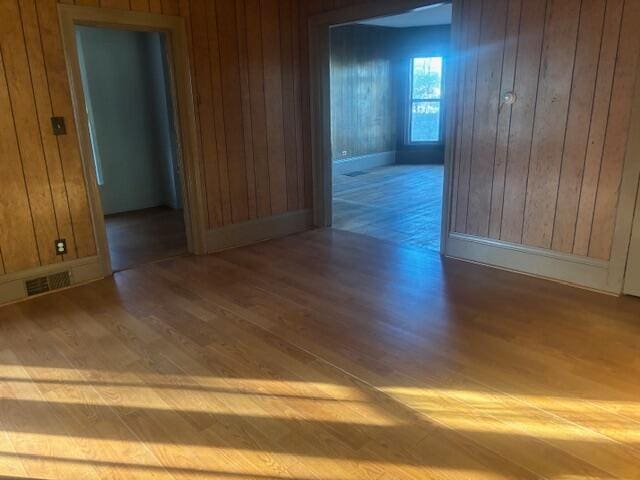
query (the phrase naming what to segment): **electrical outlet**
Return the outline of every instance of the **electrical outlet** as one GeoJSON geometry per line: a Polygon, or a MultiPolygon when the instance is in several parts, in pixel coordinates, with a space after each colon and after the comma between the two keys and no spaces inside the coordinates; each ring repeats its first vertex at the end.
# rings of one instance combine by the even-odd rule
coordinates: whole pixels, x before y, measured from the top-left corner
{"type": "Polygon", "coordinates": [[[341,153],[342,157],[346,157],[348,156],[348,152],[347,150],[343,150],[341,153]]]}
{"type": "Polygon", "coordinates": [[[66,135],[66,126],[64,117],[51,117],[52,130],[54,135],[58,136],[62,135],[66,135]]]}
{"type": "Polygon", "coordinates": [[[67,254],[67,248],[66,239],[59,239],[55,241],[56,256],[57,255],[62,255],[67,254]]]}

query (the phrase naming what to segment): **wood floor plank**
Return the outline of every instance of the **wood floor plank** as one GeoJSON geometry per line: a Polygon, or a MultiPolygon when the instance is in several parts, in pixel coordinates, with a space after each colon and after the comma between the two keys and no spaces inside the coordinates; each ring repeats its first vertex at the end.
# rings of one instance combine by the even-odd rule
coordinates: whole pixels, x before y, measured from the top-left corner
{"type": "Polygon", "coordinates": [[[440,258],[437,254],[338,230],[322,230],[204,257],[181,257],[128,270],[106,280],[0,309],[0,426],[0,474],[41,478],[310,479],[588,479],[636,478],[640,473],[640,386],[636,380],[640,374],[640,301],[628,298],[618,299],[513,274],[440,258]]]}

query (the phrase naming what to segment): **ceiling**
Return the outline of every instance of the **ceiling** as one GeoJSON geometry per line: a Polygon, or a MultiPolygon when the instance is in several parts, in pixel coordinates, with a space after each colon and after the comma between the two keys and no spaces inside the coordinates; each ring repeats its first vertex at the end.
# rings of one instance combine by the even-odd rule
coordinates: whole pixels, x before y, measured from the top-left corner
{"type": "Polygon", "coordinates": [[[450,24],[452,16],[452,7],[451,3],[441,3],[424,7],[402,14],[392,16],[382,17],[356,22],[362,24],[379,26],[397,28],[402,28],[441,25],[450,24]]]}

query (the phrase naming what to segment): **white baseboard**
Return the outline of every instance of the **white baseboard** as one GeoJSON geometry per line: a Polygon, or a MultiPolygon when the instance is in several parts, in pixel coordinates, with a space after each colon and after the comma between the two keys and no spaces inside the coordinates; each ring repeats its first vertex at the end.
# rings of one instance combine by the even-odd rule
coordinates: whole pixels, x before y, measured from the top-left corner
{"type": "Polygon", "coordinates": [[[0,276],[0,305],[14,302],[28,298],[27,292],[25,286],[27,280],[50,275],[67,271],[70,275],[70,282],[72,286],[85,283],[103,278],[102,268],[98,257],[94,256],[35,268],[13,273],[6,274],[0,276]]]}
{"type": "Polygon", "coordinates": [[[332,171],[333,175],[339,175],[361,170],[365,170],[383,166],[392,165],[396,163],[396,151],[388,151],[360,156],[334,160],[332,167],[332,171]]]}
{"type": "Polygon", "coordinates": [[[446,256],[475,262],[558,281],[565,283],[614,294],[621,294],[609,282],[610,262],[537,248],[450,232],[446,244],[446,256]]]}
{"type": "Polygon", "coordinates": [[[270,217],[227,226],[208,231],[207,252],[211,253],[275,238],[281,237],[308,230],[313,226],[312,210],[299,210],[301,211],[290,212],[270,217]]]}

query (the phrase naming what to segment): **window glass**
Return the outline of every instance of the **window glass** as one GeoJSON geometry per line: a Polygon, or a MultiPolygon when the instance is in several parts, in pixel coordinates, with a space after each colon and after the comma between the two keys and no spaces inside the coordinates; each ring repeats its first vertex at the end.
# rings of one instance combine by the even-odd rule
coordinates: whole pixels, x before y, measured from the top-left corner
{"type": "Polygon", "coordinates": [[[411,60],[411,78],[410,99],[408,139],[410,143],[437,142],[441,141],[441,125],[442,113],[441,108],[443,57],[418,57],[411,60]]]}
{"type": "Polygon", "coordinates": [[[417,102],[412,102],[411,121],[411,142],[436,142],[440,140],[440,101],[419,101],[417,102]]]}

